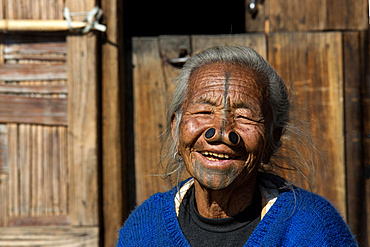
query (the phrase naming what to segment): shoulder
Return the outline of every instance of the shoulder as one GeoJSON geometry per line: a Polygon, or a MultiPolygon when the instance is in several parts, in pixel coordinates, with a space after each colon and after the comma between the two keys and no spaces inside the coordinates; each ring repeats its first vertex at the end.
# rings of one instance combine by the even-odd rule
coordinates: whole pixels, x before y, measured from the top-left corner
{"type": "Polygon", "coordinates": [[[290,230],[294,231],[296,235],[302,234],[303,235],[310,236],[324,245],[341,246],[356,246],[354,238],[340,213],[328,200],[321,196],[300,188],[295,188],[291,190],[286,190],[279,195],[277,202],[277,206],[281,206],[289,209],[283,215],[287,218],[290,223],[290,230]]]}
{"type": "Polygon", "coordinates": [[[165,224],[165,219],[170,217],[171,208],[174,208],[173,203],[174,194],[172,190],[164,193],[158,193],[153,195],[133,211],[128,218],[120,230],[119,235],[118,246],[141,246],[148,245],[148,243],[155,244],[158,240],[158,233],[162,232],[163,235],[163,228],[165,224]]]}
{"type": "Polygon", "coordinates": [[[175,197],[178,187],[181,187],[187,180],[182,182],[169,191],[164,193],[158,193],[153,195],[133,211],[124,224],[124,225],[120,230],[117,246],[186,246],[186,241],[181,233],[180,227],[178,223],[175,208],[175,197]]]}

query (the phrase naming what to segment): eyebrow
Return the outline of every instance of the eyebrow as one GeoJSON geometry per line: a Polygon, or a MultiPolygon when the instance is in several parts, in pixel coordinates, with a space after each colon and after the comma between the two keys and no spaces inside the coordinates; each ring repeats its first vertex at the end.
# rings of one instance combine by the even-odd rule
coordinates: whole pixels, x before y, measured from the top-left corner
{"type": "Polygon", "coordinates": [[[243,108],[252,110],[252,108],[250,106],[243,102],[236,102],[238,103],[234,103],[233,106],[235,108],[243,108]]]}

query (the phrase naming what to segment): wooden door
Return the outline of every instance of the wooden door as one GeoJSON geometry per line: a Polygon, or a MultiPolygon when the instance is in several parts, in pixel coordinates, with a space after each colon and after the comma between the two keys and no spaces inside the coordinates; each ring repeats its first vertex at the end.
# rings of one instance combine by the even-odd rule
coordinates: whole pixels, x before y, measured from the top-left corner
{"type": "MultiPolygon", "coordinates": [[[[97,84],[96,51],[96,35],[84,35],[66,36],[66,33],[6,33],[0,35],[0,246],[99,246],[97,136],[97,107],[96,88],[97,84]]],[[[61,10],[64,1],[44,2],[40,1],[4,1],[1,6],[0,19],[64,19],[61,10]]],[[[70,1],[66,1],[71,11],[80,11],[90,9],[94,6],[94,1],[80,1],[78,6],[70,1]]]]}
{"type": "MultiPolygon", "coordinates": [[[[322,147],[327,159],[318,164],[314,174],[311,188],[299,180],[297,174],[289,174],[289,178],[297,184],[320,194],[332,201],[344,216],[346,212],[343,127],[343,96],[342,57],[341,34],[337,33],[302,35],[292,34],[271,36],[268,45],[264,34],[233,35],[164,37],[154,38],[134,38],[133,43],[134,87],[135,143],[136,195],[138,204],[155,192],[169,190],[168,186],[157,176],[161,172],[157,169],[160,151],[160,135],[164,132],[166,104],[174,88],[170,81],[180,71],[164,61],[168,58],[176,57],[181,49],[187,49],[190,55],[212,46],[219,45],[240,45],[253,47],[275,67],[287,82],[293,82],[297,89],[297,102],[306,108],[317,118],[316,122],[311,124],[315,136],[326,136],[322,147]],[[321,130],[316,130],[314,124],[319,121],[321,130]],[[334,169],[329,169],[327,164],[333,165],[334,169]]],[[[311,115],[305,115],[307,122],[312,121],[311,115]]]]}
{"type": "MultiPolygon", "coordinates": [[[[257,1],[257,11],[253,15],[247,11],[245,15],[246,32],[262,32],[271,37],[268,44],[271,61],[283,75],[285,80],[297,80],[301,85],[301,89],[296,88],[300,93],[308,82],[313,85],[318,81],[324,82],[326,76],[332,69],[327,66],[318,67],[319,59],[332,65],[341,59],[342,63],[337,65],[342,69],[335,81],[326,81],[324,85],[340,82],[331,93],[343,91],[337,106],[341,105],[343,114],[338,113],[328,120],[317,111],[319,107],[312,102],[318,100],[317,95],[322,94],[323,86],[315,87],[310,95],[311,99],[310,108],[321,123],[324,130],[331,131],[332,125],[326,124],[335,119],[339,120],[334,125],[336,129],[341,128],[338,123],[343,125],[343,134],[338,133],[338,140],[332,144],[326,140],[322,143],[330,148],[327,173],[327,182],[320,174],[316,184],[326,191],[321,193],[330,197],[341,197],[342,205],[337,204],[359,242],[363,246],[367,246],[370,241],[370,203],[370,184],[366,178],[365,172],[369,162],[368,154],[369,144],[368,138],[369,122],[368,114],[369,110],[368,96],[369,86],[369,31],[368,0],[361,0],[357,1],[345,0],[332,1],[328,0],[294,0],[290,1],[278,0],[257,1]],[[334,180],[342,186],[333,190],[325,186],[334,180]],[[342,52],[337,53],[333,50],[333,46],[341,46],[342,52]],[[337,174],[332,172],[338,168],[342,171],[339,177],[334,178],[337,174]],[[318,51],[326,53],[324,57],[315,57],[318,51]],[[334,155],[330,153],[335,151],[343,153],[334,155]],[[300,81],[304,76],[308,81],[300,81]],[[307,48],[308,42],[314,45],[307,48]],[[293,60],[298,59],[298,66],[293,60]],[[294,70],[301,66],[302,70],[294,70]],[[311,52],[316,52],[315,56],[311,52]]],[[[333,114],[340,109],[332,106],[327,108],[333,114]]],[[[245,0],[246,8],[251,1],[245,0]]]]}
{"type": "Polygon", "coordinates": [[[136,192],[137,204],[141,203],[151,195],[156,192],[169,190],[170,186],[160,178],[161,171],[158,167],[160,157],[161,147],[160,136],[165,131],[166,121],[165,116],[166,110],[166,106],[175,88],[171,80],[178,74],[180,70],[167,63],[167,59],[178,58],[181,51],[187,50],[188,56],[211,46],[218,45],[237,45],[252,46],[266,58],[266,43],[264,35],[246,35],[224,36],[168,36],[149,38],[151,37],[133,38],[133,76],[134,98],[134,121],[135,143],[135,162],[136,192]]]}

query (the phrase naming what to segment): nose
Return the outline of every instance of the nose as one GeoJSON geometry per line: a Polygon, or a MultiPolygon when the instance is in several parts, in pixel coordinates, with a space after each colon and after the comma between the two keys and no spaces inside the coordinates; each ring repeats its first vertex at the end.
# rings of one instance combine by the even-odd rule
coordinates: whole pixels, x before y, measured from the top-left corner
{"type": "Polygon", "coordinates": [[[228,131],[219,130],[215,130],[217,129],[212,127],[208,129],[207,130],[204,134],[205,139],[210,143],[215,142],[223,142],[227,144],[227,145],[234,146],[238,145],[240,142],[240,137],[238,133],[232,130],[227,132],[228,131]]]}

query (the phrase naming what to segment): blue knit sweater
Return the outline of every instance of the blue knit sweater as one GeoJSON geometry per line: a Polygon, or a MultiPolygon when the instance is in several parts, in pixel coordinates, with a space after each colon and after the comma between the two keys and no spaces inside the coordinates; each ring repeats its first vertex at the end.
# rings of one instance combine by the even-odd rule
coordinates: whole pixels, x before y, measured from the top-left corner
{"type": "MultiPolygon", "coordinates": [[[[324,246],[357,246],[355,241],[347,226],[340,215],[330,203],[322,197],[301,189],[295,189],[294,192],[292,190],[280,193],[276,201],[258,225],[249,239],[244,246],[324,246]]],[[[190,246],[182,232],[176,216],[174,198],[176,192],[176,188],[168,192],[155,194],[146,201],[133,212],[120,230],[117,246],[190,246]]]]}

